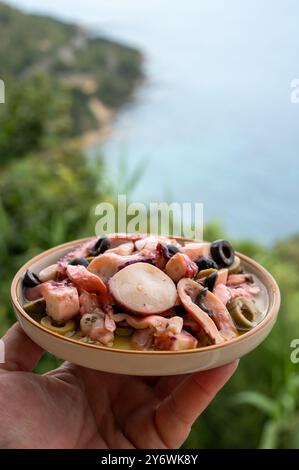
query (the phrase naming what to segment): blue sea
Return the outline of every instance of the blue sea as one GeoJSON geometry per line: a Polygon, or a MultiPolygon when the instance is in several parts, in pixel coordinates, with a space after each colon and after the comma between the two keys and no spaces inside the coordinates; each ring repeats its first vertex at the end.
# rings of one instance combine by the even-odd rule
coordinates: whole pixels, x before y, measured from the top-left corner
{"type": "Polygon", "coordinates": [[[299,4],[297,0],[184,0],[109,0],[101,1],[81,0],[74,2],[63,0],[17,0],[11,3],[23,6],[32,11],[49,12],[59,17],[78,21],[100,32],[138,47],[145,53],[146,82],[136,93],[135,100],[120,113],[115,123],[113,133],[101,150],[105,154],[110,174],[117,179],[120,159],[125,158],[131,172],[143,161],[145,165],[143,176],[131,195],[131,200],[148,202],[161,200],[204,203],[205,221],[219,220],[233,237],[247,237],[267,244],[299,232],[299,105],[291,102],[291,81],[299,77],[299,4]]]}

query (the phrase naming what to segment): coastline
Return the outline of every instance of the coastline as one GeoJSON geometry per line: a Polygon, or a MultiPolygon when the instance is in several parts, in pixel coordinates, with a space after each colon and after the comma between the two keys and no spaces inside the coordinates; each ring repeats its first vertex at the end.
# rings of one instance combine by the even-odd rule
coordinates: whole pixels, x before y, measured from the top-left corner
{"type": "MultiPolygon", "coordinates": [[[[74,142],[82,148],[87,148],[94,145],[103,143],[108,137],[110,137],[113,131],[113,124],[118,115],[121,111],[123,106],[116,108],[111,108],[106,105],[97,97],[93,95],[89,98],[88,105],[97,123],[97,128],[88,130],[84,132],[80,135],[72,139],[72,142],[74,142]]],[[[136,83],[135,89],[131,96],[127,100],[126,104],[134,103],[136,96],[136,91],[146,84],[147,81],[144,77],[136,83]]],[[[81,78],[79,87],[82,89],[84,84],[81,78]]],[[[95,91],[93,89],[89,91],[95,91]]]]}
{"type": "Polygon", "coordinates": [[[103,104],[101,100],[96,97],[90,98],[88,103],[89,107],[95,118],[97,123],[97,128],[85,132],[78,137],[74,139],[77,144],[82,148],[86,148],[93,145],[102,143],[104,141],[111,135],[113,126],[113,122],[115,118],[117,113],[114,109],[110,108],[103,104]]]}

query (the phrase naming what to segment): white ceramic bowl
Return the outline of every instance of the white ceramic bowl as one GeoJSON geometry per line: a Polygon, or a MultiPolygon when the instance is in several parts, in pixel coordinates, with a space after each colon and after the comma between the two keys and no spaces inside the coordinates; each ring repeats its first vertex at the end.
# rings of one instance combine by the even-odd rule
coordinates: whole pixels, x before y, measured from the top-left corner
{"type": "MultiPolygon", "coordinates": [[[[48,330],[31,318],[22,307],[24,300],[22,292],[22,277],[28,268],[36,272],[54,263],[63,255],[87,239],[70,242],[44,252],[30,260],[18,271],[13,280],[11,288],[12,304],[18,320],[29,337],[44,349],[65,360],[88,368],[115,373],[132,375],[153,376],[173,375],[189,373],[213,368],[223,365],[243,356],[253,350],[268,336],[274,325],[277,317],[280,305],[280,294],[278,286],[270,274],[260,265],[246,256],[239,254],[243,265],[247,271],[254,274],[262,288],[262,293],[258,301],[259,306],[264,312],[264,319],[252,330],[230,341],[221,344],[190,350],[174,352],[170,351],[137,351],[103,347],[91,344],[81,343],[73,339],[64,337],[48,330]]],[[[179,243],[183,240],[178,238],[179,243]]]]}

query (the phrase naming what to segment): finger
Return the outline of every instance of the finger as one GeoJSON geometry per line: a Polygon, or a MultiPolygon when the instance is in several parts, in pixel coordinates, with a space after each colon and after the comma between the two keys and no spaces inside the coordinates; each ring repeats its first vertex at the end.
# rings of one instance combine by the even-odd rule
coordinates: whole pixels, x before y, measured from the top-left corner
{"type": "Polygon", "coordinates": [[[196,373],[189,376],[169,394],[157,409],[155,420],[157,429],[161,437],[170,447],[175,446],[180,446],[189,434],[192,424],[205,409],[219,391],[233,374],[237,368],[238,362],[235,362],[216,369],[196,373]]]}
{"type": "Polygon", "coordinates": [[[7,332],[2,339],[4,344],[5,363],[0,365],[0,368],[8,371],[32,371],[40,359],[44,351],[30,339],[24,332],[20,325],[16,322],[7,332]]]}
{"type": "Polygon", "coordinates": [[[157,384],[154,390],[157,396],[160,400],[164,400],[170,393],[189,377],[190,377],[190,374],[185,374],[187,375],[183,375],[171,376],[161,377],[157,384]]]}

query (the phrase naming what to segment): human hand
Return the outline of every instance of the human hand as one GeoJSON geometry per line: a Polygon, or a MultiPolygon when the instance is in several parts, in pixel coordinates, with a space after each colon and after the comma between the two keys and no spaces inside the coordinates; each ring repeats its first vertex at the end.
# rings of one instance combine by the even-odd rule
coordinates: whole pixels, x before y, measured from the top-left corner
{"type": "Polygon", "coordinates": [[[27,337],[19,325],[15,324],[4,337],[6,357],[6,362],[0,366],[0,448],[120,448],[124,449],[137,448],[179,448],[187,437],[193,423],[236,370],[237,362],[212,370],[188,375],[157,378],[149,378],[118,375],[100,372],[65,363],[59,368],[41,376],[31,372],[44,351],[27,337]]]}

